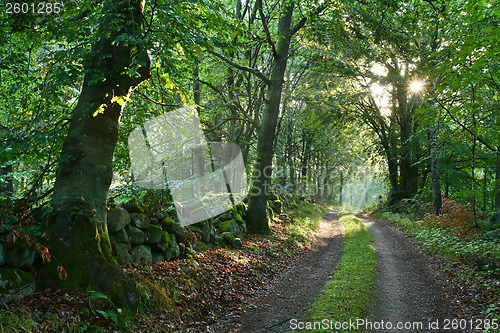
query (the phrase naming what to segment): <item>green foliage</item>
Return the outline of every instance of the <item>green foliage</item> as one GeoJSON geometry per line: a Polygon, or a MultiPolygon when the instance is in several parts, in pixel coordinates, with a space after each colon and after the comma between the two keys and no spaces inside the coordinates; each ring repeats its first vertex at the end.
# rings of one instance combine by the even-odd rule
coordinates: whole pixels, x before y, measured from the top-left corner
{"type": "Polygon", "coordinates": [[[311,239],[312,235],[319,227],[321,219],[324,213],[328,208],[327,206],[305,202],[301,202],[296,209],[290,212],[291,218],[290,222],[286,225],[287,231],[287,235],[288,241],[295,243],[308,243],[311,239]]]}

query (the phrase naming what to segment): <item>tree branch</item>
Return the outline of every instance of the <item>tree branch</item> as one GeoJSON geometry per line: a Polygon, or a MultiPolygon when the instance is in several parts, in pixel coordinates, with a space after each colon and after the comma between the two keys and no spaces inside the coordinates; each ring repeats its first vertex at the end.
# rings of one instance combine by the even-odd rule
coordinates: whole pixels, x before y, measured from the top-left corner
{"type": "Polygon", "coordinates": [[[279,56],[274,43],[271,38],[270,32],[268,27],[266,18],[264,15],[262,4],[262,0],[257,0],[257,3],[259,12],[263,26],[264,31],[266,36],[266,40],[269,45],[271,45],[272,51],[274,58],[278,58],[279,56]]]}
{"type": "Polygon", "coordinates": [[[272,81],[270,79],[257,69],[242,65],[236,63],[221,54],[218,53],[209,49],[206,50],[211,54],[214,55],[230,65],[236,68],[253,74],[259,78],[263,81],[268,85],[272,85],[272,81]]]}
{"type": "MultiPolygon", "coordinates": [[[[307,21],[307,17],[303,17],[291,30],[291,36],[292,36],[296,33],[304,26],[307,21]]],[[[327,4],[325,4],[315,9],[313,17],[314,16],[317,16],[327,8],[327,4]]]]}
{"type": "Polygon", "coordinates": [[[489,149],[490,151],[497,152],[497,149],[496,149],[492,147],[480,137],[475,133],[473,132],[468,128],[452,115],[451,111],[440,102],[442,101],[438,101],[438,104],[446,111],[453,121],[461,127],[466,131],[472,135],[475,139],[479,141],[489,149]]]}

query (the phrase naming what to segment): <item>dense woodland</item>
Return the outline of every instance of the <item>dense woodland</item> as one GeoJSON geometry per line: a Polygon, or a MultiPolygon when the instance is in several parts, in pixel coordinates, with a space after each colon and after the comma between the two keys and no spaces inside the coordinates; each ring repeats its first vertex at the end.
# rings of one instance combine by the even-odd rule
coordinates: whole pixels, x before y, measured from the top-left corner
{"type": "Polygon", "coordinates": [[[241,149],[249,180],[250,190],[244,217],[249,233],[266,234],[270,232],[269,195],[278,195],[285,203],[313,198],[332,204],[349,205],[358,209],[368,204],[389,205],[396,207],[432,207],[433,215],[441,215],[443,197],[463,205],[472,211],[472,228],[495,229],[500,223],[500,4],[497,0],[388,0],[380,1],[244,0],[209,1],[68,0],[60,7],[46,5],[44,14],[32,13],[34,7],[2,3],[0,17],[0,232],[5,239],[21,238],[36,244],[41,256],[57,258],[40,266],[40,276],[72,289],[92,285],[108,294],[116,304],[133,304],[131,285],[113,258],[105,220],[108,209],[130,201],[167,209],[172,203],[167,190],[147,190],[134,185],[128,149],[129,133],[149,119],[184,106],[195,105],[207,141],[236,143],[241,149]]]}

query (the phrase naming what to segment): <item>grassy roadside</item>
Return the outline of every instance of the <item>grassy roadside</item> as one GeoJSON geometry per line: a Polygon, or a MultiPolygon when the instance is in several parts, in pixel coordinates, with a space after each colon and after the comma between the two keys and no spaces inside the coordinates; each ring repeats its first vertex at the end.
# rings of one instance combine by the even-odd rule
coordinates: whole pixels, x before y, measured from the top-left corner
{"type": "Polygon", "coordinates": [[[304,326],[295,328],[308,332],[334,332],[342,330],[344,332],[355,332],[348,329],[341,329],[340,325],[354,321],[361,316],[368,306],[371,294],[371,290],[375,277],[376,259],[375,250],[372,245],[370,236],[360,219],[351,215],[344,215],[340,220],[343,225],[344,243],[343,253],[338,266],[331,280],[324,285],[321,296],[313,303],[310,309],[310,314],[303,322],[304,326]]]}

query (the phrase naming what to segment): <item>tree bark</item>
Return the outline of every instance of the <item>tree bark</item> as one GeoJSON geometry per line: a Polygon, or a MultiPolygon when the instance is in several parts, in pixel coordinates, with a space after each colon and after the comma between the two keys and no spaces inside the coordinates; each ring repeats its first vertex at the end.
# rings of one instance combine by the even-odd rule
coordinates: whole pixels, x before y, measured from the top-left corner
{"type": "Polygon", "coordinates": [[[284,82],[284,76],[287,64],[288,56],[292,34],[291,24],[294,7],[294,1],[285,1],[282,15],[280,18],[278,28],[278,42],[276,46],[277,56],[274,56],[272,61],[270,82],[266,96],[266,101],[258,137],[257,150],[257,154],[249,200],[248,217],[248,221],[249,232],[267,234],[269,230],[267,208],[267,193],[271,181],[272,169],[273,147],[276,127],[280,109],[282,90],[284,82]]]}
{"type": "Polygon", "coordinates": [[[489,225],[500,224],[500,146],[497,147],[496,156],[495,181],[495,193],[494,208],[494,212],[492,216],[490,217],[489,221],[489,225]]]}
{"type": "MultiPolygon", "coordinates": [[[[8,196],[12,196],[13,192],[13,181],[11,175],[13,171],[12,165],[10,164],[6,166],[1,168],[0,169],[0,176],[7,176],[6,180],[5,178],[3,182],[4,183],[0,183],[0,194],[2,194],[8,196]]],[[[8,128],[0,124],[0,139],[5,135],[8,133],[8,128]]],[[[5,162],[0,159],[0,165],[1,165],[5,162]]]]}
{"type": "Polygon", "coordinates": [[[434,126],[429,132],[430,147],[431,155],[431,184],[433,196],[433,203],[434,213],[436,216],[440,214],[440,212],[442,205],[442,197],[440,185],[439,169],[439,165],[437,145],[437,126],[434,126]]]}
{"type": "Polygon", "coordinates": [[[104,17],[97,32],[98,36],[105,36],[93,45],[93,49],[85,63],[86,68],[83,86],[79,100],[74,110],[68,134],[63,146],[53,196],[53,213],[49,220],[50,248],[53,259],[46,272],[55,277],[53,281],[69,288],[94,287],[107,294],[116,305],[123,306],[135,305],[138,301],[133,281],[126,277],[112,255],[106,220],[107,209],[106,205],[107,195],[112,179],[112,167],[113,154],[118,136],[119,120],[125,100],[138,85],[150,77],[150,63],[146,50],[139,45],[128,45],[122,42],[114,42],[118,36],[137,34],[141,30],[142,8],[141,0],[114,0],[105,2],[103,10],[104,17]],[[59,280],[55,275],[55,265],[62,265],[68,275],[67,280],[59,280]],[[134,76],[127,74],[127,70],[134,67],[133,62],[141,64],[134,76]],[[121,26],[111,25],[119,19],[121,26]]]}

